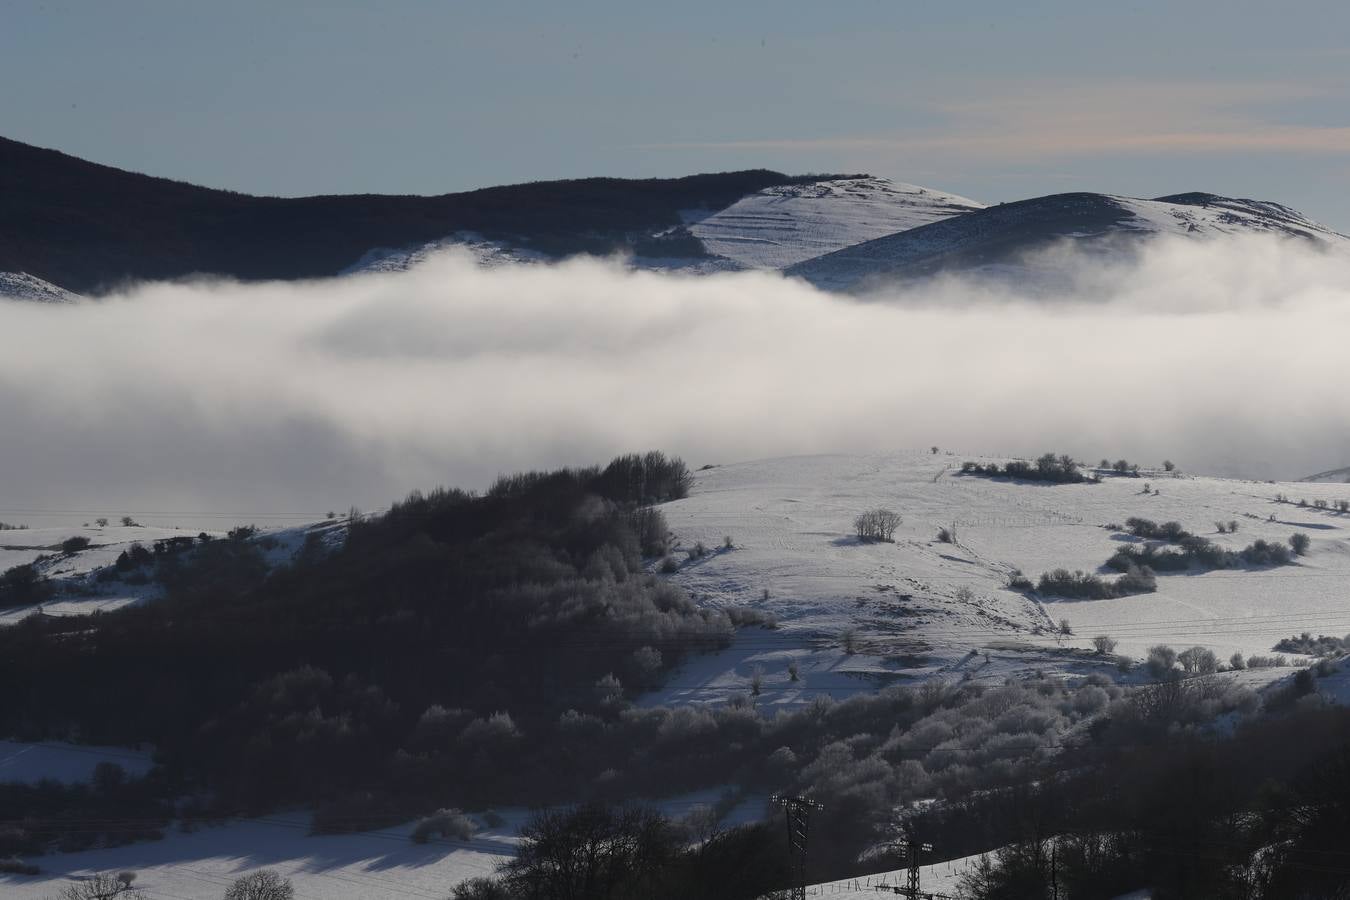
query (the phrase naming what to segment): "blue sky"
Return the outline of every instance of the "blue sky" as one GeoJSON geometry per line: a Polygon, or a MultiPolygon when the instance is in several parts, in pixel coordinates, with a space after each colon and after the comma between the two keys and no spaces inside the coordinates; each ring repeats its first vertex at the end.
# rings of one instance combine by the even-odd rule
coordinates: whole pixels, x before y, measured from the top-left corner
{"type": "Polygon", "coordinates": [[[1339,2],[989,2],[600,3],[444,2],[71,2],[0,0],[0,134],[126,168],[237,190],[284,195],[338,192],[437,193],[526,180],[593,175],[662,176],[760,166],[789,171],[869,171],[994,202],[1074,189],[1149,196],[1196,189],[1284,202],[1350,232],[1350,4],[1339,2]]]}

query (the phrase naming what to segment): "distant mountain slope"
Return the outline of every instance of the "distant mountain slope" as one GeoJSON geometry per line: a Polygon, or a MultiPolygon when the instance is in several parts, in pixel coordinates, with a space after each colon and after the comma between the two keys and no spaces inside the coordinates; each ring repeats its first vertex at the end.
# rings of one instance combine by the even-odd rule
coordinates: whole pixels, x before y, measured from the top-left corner
{"type": "Polygon", "coordinates": [[[0,272],[0,299],[8,299],[38,302],[49,302],[62,303],[74,301],[78,296],[55,285],[24,272],[0,272]]]}
{"type": "MultiPolygon", "coordinates": [[[[92,292],[126,279],[165,279],[200,273],[222,274],[244,279],[317,277],[336,274],[375,247],[412,247],[439,240],[458,231],[475,231],[490,239],[504,238],[546,254],[633,248],[657,232],[681,229],[683,209],[717,210],[766,187],[819,180],[757,170],[666,179],[635,180],[596,178],[505,186],[433,197],[361,195],[284,198],[256,197],[132,173],[0,138],[0,271],[25,272],[73,291],[92,292]]],[[[683,254],[699,253],[699,246],[685,234],[683,254]]]]}
{"type": "Polygon", "coordinates": [[[1299,481],[1304,482],[1317,482],[1350,483],[1350,466],[1330,470],[1301,478],[1299,481]]]}
{"type": "Polygon", "coordinates": [[[749,268],[782,268],[868,240],[984,208],[983,204],[963,197],[882,178],[863,176],[805,184],[779,185],[765,188],[694,224],[688,229],[714,254],[725,257],[749,268]]]}
{"type": "Polygon", "coordinates": [[[998,205],[859,244],[791,266],[787,272],[829,289],[860,290],[888,279],[928,275],[943,271],[998,271],[1005,275],[1007,266],[1018,267],[1025,255],[1067,238],[1090,250],[1114,250],[1130,246],[1134,239],[1167,234],[1198,236],[1249,233],[1269,233],[1350,248],[1350,240],[1279,204],[1194,193],[1144,200],[1092,193],[1067,193],[998,205]]]}

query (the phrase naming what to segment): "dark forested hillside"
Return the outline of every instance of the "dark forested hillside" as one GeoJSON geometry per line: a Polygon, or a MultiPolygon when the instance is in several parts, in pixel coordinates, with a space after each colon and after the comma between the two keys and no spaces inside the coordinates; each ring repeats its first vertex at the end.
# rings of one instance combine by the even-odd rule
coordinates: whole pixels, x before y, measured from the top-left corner
{"type": "Polygon", "coordinates": [[[0,137],[0,271],[22,271],[78,292],[96,292],[126,279],[161,279],[209,272],[245,279],[320,277],[335,274],[374,247],[399,247],[440,239],[462,229],[514,240],[548,253],[606,252],[635,243],[657,230],[680,224],[679,209],[721,209],[748,193],[775,185],[812,180],[761,170],[642,180],[597,178],[512,185],[437,196],[340,195],[297,198],[257,197],[132,173],[0,137]]]}

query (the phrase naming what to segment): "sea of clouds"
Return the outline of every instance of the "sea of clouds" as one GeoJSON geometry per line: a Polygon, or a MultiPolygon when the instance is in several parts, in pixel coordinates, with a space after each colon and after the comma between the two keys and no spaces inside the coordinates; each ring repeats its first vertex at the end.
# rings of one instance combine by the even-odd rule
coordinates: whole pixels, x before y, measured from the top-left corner
{"type": "Polygon", "coordinates": [[[411,270],[301,283],[244,284],[216,281],[147,284],[71,306],[0,302],[0,520],[132,510],[145,513],[213,510],[240,516],[380,506],[414,488],[451,485],[482,488],[499,472],[597,461],[628,450],[661,448],[697,465],[801,453],[872,452],[937,445],[970,454],[1065,452],[1087,459],[1174,460],[1188,471],[1286,479],[1350,463],[1350,261],[1298,244],[1254,237],[1218,241],[1162,240],[1126,263],[1058,256],[1060,287],[1050,292],[948,277],[857,298],[835,296],[769,272],[696,276],[634,270],[617,260],[578,259],[558,264],[481,268],[466,254],[448,251],[411,270]]]}

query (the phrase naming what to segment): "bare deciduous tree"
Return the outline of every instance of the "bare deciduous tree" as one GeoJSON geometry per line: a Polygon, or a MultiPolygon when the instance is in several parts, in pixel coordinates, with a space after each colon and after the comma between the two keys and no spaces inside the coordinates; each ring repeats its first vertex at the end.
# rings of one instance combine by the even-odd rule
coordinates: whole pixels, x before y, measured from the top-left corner
{"type": "Polygon", "coordinates": [[[236,879],[228,888],[224,896],[224,900],[294,900],[294,889],[289,880],[282,877],[272,870],[260,870],[236,879]]]}
{"type": "Polygon", "coordinates": [[[902,517],[894,511],[884,508],[876,508],[860,514],[856,517],[853,524],[857,537],[863,541],[879,541],[888,542],[892,540],[894,532],[902,521],[902,517]]]}

